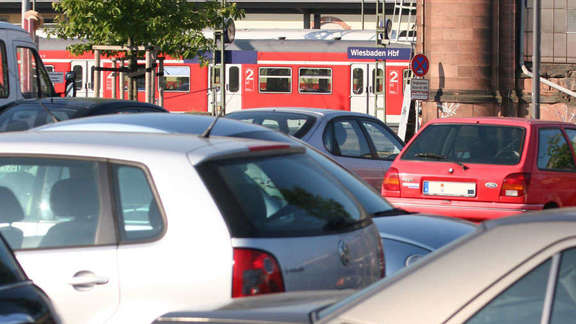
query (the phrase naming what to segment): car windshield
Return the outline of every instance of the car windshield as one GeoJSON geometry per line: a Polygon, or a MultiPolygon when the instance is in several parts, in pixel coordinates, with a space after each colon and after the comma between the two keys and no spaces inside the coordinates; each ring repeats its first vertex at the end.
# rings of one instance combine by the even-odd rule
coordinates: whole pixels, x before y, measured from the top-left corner
{"type": "Polygon", "coordinates": [[[525,134],[525,129],[520,127],[493,125],[467,124],[437,124],[426,127],[409,146],[400,159],[405,160],[448,161],[471,163],[505,165],[513,165],[519,163],[522,153],[525,134]]]}
{"type": "Polygon", "coordinates": [[[242,112],[238,113],[232,113],[225,116],[229,118],[260,125],[294,136],[301,139],[310,130],[316,119],[311,116],[303,114],[279,112],[242,112]]]}
{"type": "Polygon", "coordinates": [[[370,219],[342,184],[308,154],[291,154],[253,158],[240,158],[206,162],[197,168],[206,183],[226,220],[229,228],[234,237],[287,237],[331,234],[349,230],[372,223],[370,219]]]}

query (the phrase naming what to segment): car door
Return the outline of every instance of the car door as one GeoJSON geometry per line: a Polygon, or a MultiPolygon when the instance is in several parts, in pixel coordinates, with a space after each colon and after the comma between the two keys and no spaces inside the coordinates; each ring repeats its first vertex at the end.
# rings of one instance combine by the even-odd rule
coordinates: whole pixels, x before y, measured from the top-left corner
{"type": "Polygon", "coordinates": [[[369,124],[369,132],[365,131],[364,122],[360,122],[357,118],[336,118],[328,123],[324,132],[323,139],[324,147],[336,161],[349,170],[355,173],[376,189],[380,189],[384,175],[389,166],[390,162],[379,158],[373,151],[373,145],[366,135],[371,134],[380,145],[379,138],[385,137],[385,135],[376,136],[375,133],[381,131],[373,124],[369,124]]]}
{"type": "Polygon", "coordinates": [[[8,240],[24,270],[33,281],[46,292],[53,302],[58,312],[66,323],[103,323],[115,312],[119,299],[115,236],[105,180],[107,173],[103,164],[95,161],[44,157],[20,157],[16,158],[2,157],[0,161],[0,187],[3,191],[3,213],[11,212],[11,226],[19,230],[20,235],[14,235],[8,240]]]}
{"type": "Polygon", "coordinates": [[[562,130],[560,127],[547,127],[538,128],[538,140],[536,165],[532,174],[533,178],[531,182],[530,190],[534,190],[535,194],[529,195],[529,202],[546,203],[553,202],[561,206],[565,206],[576,205],[576,197],[574,194],[574,183],[576,183],[576,167],[570,143],[576,135],[576,130],[566,129],[569,140],[566,139],[562,130]]]}

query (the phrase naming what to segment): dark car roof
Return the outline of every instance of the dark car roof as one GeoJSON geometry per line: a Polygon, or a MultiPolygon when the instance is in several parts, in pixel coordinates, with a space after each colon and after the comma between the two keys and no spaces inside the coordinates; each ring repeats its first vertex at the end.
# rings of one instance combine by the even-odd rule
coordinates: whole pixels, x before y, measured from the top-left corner
{"type": "MultiPolygon", "coordinates": [[[[56,130],[79,130],[88,128],[95,131],[100,124],[103,130],[114,131],[114,125],[118,131],[152,131],[177,133],[202,134],[214,120],[213,116],[171,113],[167,114],[145,113],[137,114],[124,114],[102,115],[64,121],[54,124],[42,126],[38,129],[47,130],[47,129],[56,130]]],[[[289,137],[271,130],[262,126],[246,123],[231,119],[223,118],[218,119],[211,134],[221,136],[238,136],[244,133],[255,132],[265,132],[275,134],[279,134],[278,139],[286,139],[283,141],[290,141],[289,137]]]]}
{"type": "Polygon", "coordinates": [[[127,105],[127,104],[140,107],[149,107],[156,110],[162,111],[166,111],[165,109],[159,106],[142,102],[116,99],[98,98],[90,98],[68,97],[64,98],[58,97],[51,97],[49,98],[26,99],[13,102],[2,107],[2,109],[22,105],[37,105],[42,104],[48,107],[52,106],[67,107],[79,109],[85,109],[89,110],[91,109],[110,108],[122,105],[127,105]]]}

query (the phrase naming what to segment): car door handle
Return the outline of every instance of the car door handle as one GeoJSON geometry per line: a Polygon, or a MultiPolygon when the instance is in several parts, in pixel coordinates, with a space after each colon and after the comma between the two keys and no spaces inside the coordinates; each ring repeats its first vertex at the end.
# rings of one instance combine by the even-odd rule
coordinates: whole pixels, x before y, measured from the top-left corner
{"type": "Polygon", "coordinates": [[[93,273],[89,271],[80,271],[79,273],[78,271],[68,283],[76,289],[81,290],[89,289],[97,285],[103,285],[108,283],[109,279],[105,277],[97,276],[93,273]]]}

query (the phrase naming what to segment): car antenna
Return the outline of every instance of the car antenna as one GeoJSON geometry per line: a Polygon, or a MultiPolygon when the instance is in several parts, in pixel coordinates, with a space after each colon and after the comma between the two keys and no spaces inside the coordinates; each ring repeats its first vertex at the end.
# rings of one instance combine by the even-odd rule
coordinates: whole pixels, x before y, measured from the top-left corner
{"type": "Polygon", "coordinates": [[[61,121],[55,116],[53,112],[51,112],[49,108],[44,105],[41,98],[38,101],[40,105],[47,113],[51,118],[54,123],[61,121]]]}
{"type": "Polygon", "coordinates": [[[220,116],[221,115],[217,114],[214,119],[208,127],[200,136],[206,138],[207,138],[211,135],[210,134],[214,127],[220,116]]]}

